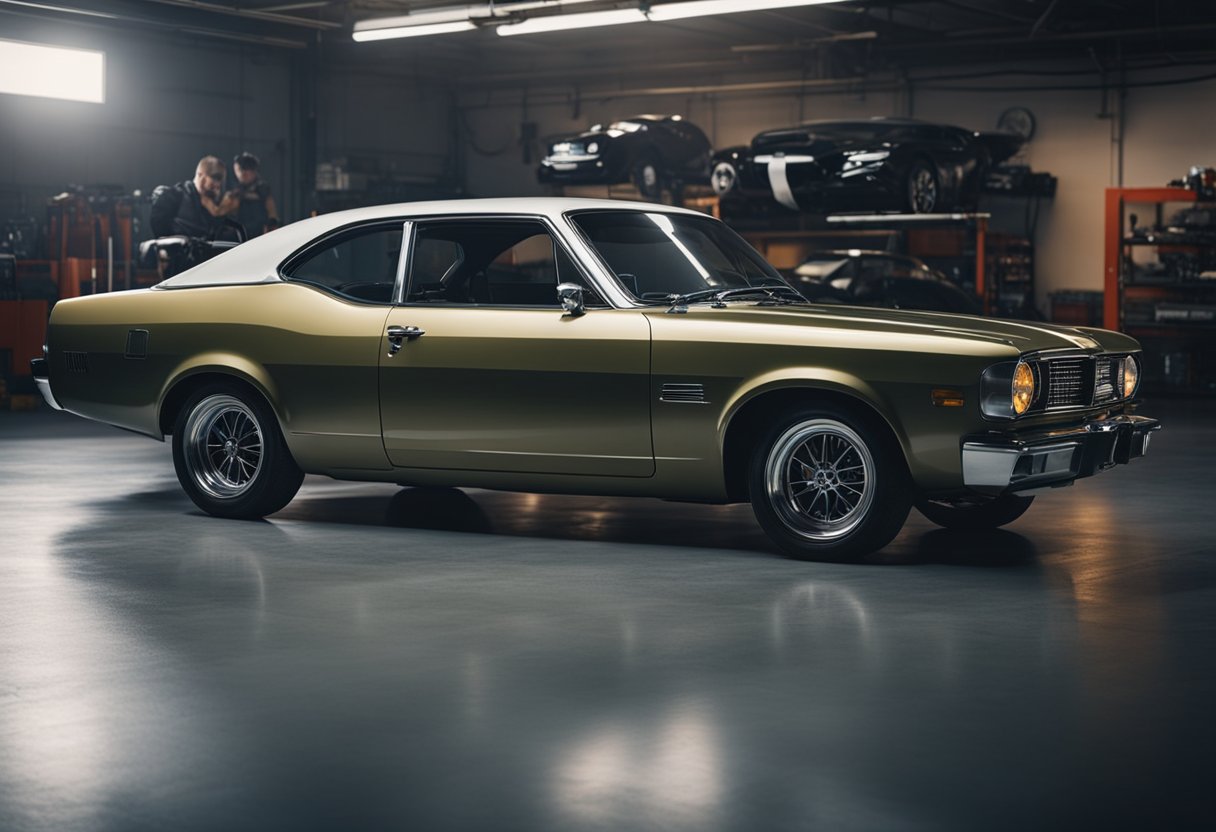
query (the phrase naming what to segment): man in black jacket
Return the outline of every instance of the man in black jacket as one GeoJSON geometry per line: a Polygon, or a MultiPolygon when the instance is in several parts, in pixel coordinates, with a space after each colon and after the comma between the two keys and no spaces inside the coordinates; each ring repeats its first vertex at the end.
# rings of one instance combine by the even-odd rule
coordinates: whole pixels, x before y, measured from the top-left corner
{"type": "Polygon", "coordinates": [[[150,224],[152,233],[158,237],[180,234],[192,237],[214,239],[220,236],[224,228],[223,218],[237,210],[240,196],[235,192],[224,193],[223,188],[226,176],[226,165],[216,156],[207,156],[199,161],[193,180],[188,180],[172,186],[160,186],[153,191],[150,224]]]}

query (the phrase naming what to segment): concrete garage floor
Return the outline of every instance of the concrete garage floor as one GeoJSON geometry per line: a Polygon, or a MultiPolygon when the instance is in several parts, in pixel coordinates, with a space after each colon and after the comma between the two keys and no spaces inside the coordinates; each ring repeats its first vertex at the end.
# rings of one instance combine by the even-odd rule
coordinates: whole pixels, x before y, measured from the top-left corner
{"type": "Polygon", "coordinates": [[[916,514],[888,550],[861,565],[803,564],[776,556],[746,508],[476,492],[422,492],[309,478],[296,502],[266,523],[223,521],[201,515],[177,488],[167,446],[56,413],[0,415],[0,830],[704,830],[1155,829],[1213,828],[1216,607],[1216,407],[1157,401],[1144,409],[1168,422],[1145,460],[1047,496],[1008,530],[973,536],[938,530],[916,514]]]}

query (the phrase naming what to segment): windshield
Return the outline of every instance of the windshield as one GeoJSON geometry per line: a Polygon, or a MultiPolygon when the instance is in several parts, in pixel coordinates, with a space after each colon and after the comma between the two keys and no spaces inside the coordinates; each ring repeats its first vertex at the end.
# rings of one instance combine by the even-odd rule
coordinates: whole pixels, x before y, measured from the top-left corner
{"type": "Polygon", "coordinates": [[[686,215],[612,210],[575,213],[569,218],[585,236],[627,291],[640,301],[665,302],[672,297],[717,289],[726,290],[762,286],[788,286],[775,270],[740,237],[717,220],[686,215]]]}

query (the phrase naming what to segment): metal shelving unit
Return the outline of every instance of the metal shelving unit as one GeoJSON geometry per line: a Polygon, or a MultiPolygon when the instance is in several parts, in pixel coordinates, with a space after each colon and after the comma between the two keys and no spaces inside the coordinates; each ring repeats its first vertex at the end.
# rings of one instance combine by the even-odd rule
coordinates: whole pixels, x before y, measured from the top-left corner
{"type": "Polygon", "coordinates": [[[1167,230],[1167,206],[1174,205],[1178,211],[1197,204],[1197,194],[1188,188],[1108,188],[1106,194],[1104,327],[1128,333],[1146,343],[1146,387],[1190,393],[1216,393],[1216,280],[1185,276],[1181,269],[1198,269],[1205,274],[1202,264],[1209,263],[1216,275],[1216,225],[1209,230],[1167,230]],[[1129,227],[1130,208],[1149,210],[1153,225],[1129,227]]]}

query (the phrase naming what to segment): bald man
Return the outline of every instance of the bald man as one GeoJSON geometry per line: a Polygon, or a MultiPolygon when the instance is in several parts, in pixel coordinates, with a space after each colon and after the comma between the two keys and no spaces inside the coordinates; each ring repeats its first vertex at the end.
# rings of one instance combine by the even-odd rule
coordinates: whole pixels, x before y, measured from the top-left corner
{"type": "Polygon", "coordinates": [[[222,218],[234,212],[239,207],[239,196],[234,192],[225,194],[223,189],[226,177],[226,164],[216,156],[206,156],[199,161],[193,178],[173,186],[160,186],[153,192],[150,222],[152,233],[158,237],[181,234],[212,239],[219,236],[224,227],[222,218]]]}

